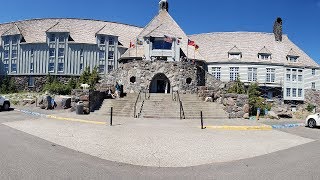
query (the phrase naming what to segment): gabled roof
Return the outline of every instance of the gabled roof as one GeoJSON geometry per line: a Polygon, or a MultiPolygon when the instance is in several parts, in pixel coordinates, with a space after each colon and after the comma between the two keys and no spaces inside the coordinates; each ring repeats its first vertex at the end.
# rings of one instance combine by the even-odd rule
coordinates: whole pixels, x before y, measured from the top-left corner
{"type": "Polygon", "coordinates": [[[258,54],[262,54],[271,55],[272,54],[266,47],[265,45],[259,52],[258,54]]]}
{"type": "Polygon", "coordinates": [[[290,51],[289,51],[287,56],[295,57],[299,57],[299,54],[297,53],[291,48],[290,51]]]}
{"type": "Polygon", "coordinates": [[[243,52],[240,51],[236,45],[235,46],[227,52],[230,54],[240,54],[243,52]]]}
{"type": "Polygon", "coordinates": [[[197,51],[193,51],[191,47],[188,47],[188,38],[184,31],[181,28],[176,22],[170,15],[167,11],[163,10],[161,10],[158,15],[154,17],[151,21],[141,32],[138,36],[138,38],[149,37],[162,37],[167,36],[174,37],[180,40],[180,46],[182,50],[189,58],[194,59],[192,58],[204,60],[204,57],[197,51]]]}
{"type": "Polygon", "coordinates": [[[107,25],[105,25],[95,34],[100,35],[111,35],[116,36],[117,33],[115,32],[114,31],[112,28],[108,28],[107,25]]]}
{"type": "Polygon", "coordinates": [[[10,29],[9,29],[1,35],[4,36],[13,35],[17,35],[21,34],[20,30],[16,24],[14,23],[13,23],[10,29]]]}
{"type": "Polygon", "coordinates": [[[282,42],[275,41],[273,33],[249,32],[216,32],[214,33],[198,34],[189,36],[189,38],[193,40],[200,46],[199,51],[206,59],[207,63],[214,62],[229,62],[229,58],[225,55],[234,47],[235,43],[242,52],[242,57],[241,62],[264,62],[258,58],[257,53],[259,53],[262,47],[266,46],[272,55],[272,59],[267,63],[272,63],[288,65],[292,65],[287,60],[288,52],[293,49],[299,57],[299,61],[294,64],[300,66],[306,66],[319,67],[319,65],[303,51],[290,40],[284,33],[282,42]]]}
{"type": "Polygon", "coordinates": [[[103,31],[108,31],[110,28],[114,33],[109,35],[119,36],[119,42],[124,46],[129,48],[130,40],[135,40],[139,33],[141,32],[142,28],[135,26],[113,22],[109,22],[96,20],[81,19],[63,18],[65,19],[57,18],[50,18],[48,19],[37,19],[20,21],[12,23],[0,24],[0,33],[1,35],[8,32],[8,34],[16,34],[19,30],[24,37],[27,43],[46,43],[47,32],[69,32],[70,37],[71,36],[75,43],[96,44],[96,33],[104,27],[103,31]],[[12,29],[15,24],[18,29],[12,29]]]}

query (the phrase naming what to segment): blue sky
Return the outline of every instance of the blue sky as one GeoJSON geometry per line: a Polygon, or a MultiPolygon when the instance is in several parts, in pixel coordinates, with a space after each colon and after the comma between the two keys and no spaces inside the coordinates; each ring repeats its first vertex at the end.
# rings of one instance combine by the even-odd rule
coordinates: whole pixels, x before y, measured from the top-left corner
{"type": "MultiPolygon", "coordinates": [[[[284,33],[288,34],[289,38],[315,60],[320,64],[320,0],[239,0],[199,0],[195,1],[189,0],[168,0],[170,4],[170,14],[184,30],[188,34],[193,34],[209,32],[251,31],[256,32],[272,32],[273,21],[279,16],[284,20],[284,33]]],[[[27,19],[51,17],[65,17],[94,19],[119,22],[143,27],[158,13],[158,4],[159,0],[70,0],[22,0],[8,1],[1,2],[0,23],[27,19]]]]}

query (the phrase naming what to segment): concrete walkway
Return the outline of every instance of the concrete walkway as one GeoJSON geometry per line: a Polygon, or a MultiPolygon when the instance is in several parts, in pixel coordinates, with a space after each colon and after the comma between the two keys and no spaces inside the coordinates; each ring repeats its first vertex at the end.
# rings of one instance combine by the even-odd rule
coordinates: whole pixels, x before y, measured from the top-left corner
{"type": "MultiPolygon", "coordinates": [[[[194,166],[218,162],[226,162],[258,156],[286,149],[313,141],[314,140],[304,138],[275,130],[261,131],[228,131],[212,129],[209,128],[204,130],[200,130],[200,120],[157,119],[139,119],[114,117],[114,126],[111,127],[106,125],[87,123],[49,118],[43,117],[37,120],[28,120],[16,122],[5,123],[5,125],[69,148],[104,159],[119,162],[143,166],[166,167],[181,167],[194,166]]],[[[256,121],[232,120],[212,120],[204,122],[206,126],[217,125],[256,126],[264,126],[256,121]]],[[[81,116],[81,119],[91,121],[105,122],[109,118],[89,116],[81,116]]],[[[78,117],[66,112],[54,114],[56,116],[78,118],[78,117]]]]}

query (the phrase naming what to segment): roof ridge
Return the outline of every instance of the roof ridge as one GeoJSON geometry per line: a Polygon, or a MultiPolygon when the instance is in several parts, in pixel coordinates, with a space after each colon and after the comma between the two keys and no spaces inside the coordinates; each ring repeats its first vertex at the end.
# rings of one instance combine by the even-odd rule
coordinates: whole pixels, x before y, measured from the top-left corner
{"type": "MultiPolygon", "coordinates": [[[[238,34],[242,33],[253,34],[262,34],[273,35],[273,33],[271,32],[261,32],[245,31],[234,31],[236,32],[229,31],[231,32],[227,31],[229,32],[209,32],[205,33],[195,34],[187,35],[190,36],[205,35],[221,34],[238,34]]],[[[287,34],[282,34],[285,36],[287,36],[287,34]]]]}
{"type": "Polygon", "coordinates": [[[71,17],[63,18],[64,17],[60,18],[59,17],[57,18],[34,18],[22,20],[13,21],[9,22],[0,23],[0,27],[1,25],[10,24],[24,22],[28,21],[45,20],[77,20],[94,21],[103,22],[119,24],[130,26],[138,28],[144,28],[136,25],[135,25],[124,23],[112,21],[102,20],[93,19],[85,18],[69,18],[71,17]]]}

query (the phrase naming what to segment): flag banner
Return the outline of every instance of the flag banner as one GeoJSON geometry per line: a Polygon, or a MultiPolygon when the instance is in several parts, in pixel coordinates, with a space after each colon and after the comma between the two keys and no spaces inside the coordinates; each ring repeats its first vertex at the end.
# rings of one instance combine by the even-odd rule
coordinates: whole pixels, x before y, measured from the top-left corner
{"type": "Polygon", "coordinates": [[[189,39],[188,40],[188,45],[191,46],[195,46],[196,44],[194,43],[196,42],[189,39]]]}
{"type": "Polygon", "coordinates": [[[194,47],[195,47],[195,50],[198,50],[199,48],[199,47],[196,43],[194,47]]]}
{"type": "Polygon", "coordinates": [[[174,38],[173,38],[169,36],[164,35],[165,39],[164,37],[164,41],[169,43],[173,43],[174,38]]]}
{"type": "Polygon", "coordinates": [[[130,48],[135,48],[135,44],[130,41],[130,48]]]}

